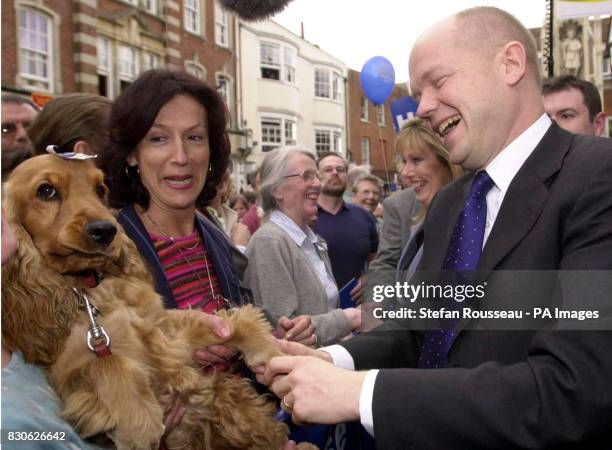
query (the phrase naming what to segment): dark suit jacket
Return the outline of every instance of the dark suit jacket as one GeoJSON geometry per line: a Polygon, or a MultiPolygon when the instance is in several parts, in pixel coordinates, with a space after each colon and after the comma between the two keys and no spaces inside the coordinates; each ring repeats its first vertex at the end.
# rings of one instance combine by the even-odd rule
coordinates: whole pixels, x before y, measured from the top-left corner
{"type": "Polygon", "coordinates": [[[372,291],[375,285],[391,285],[395,282],[396,268],[402,252],[411,237],[412,220],[421,208],[420,203],[416,201],[415,194],[413,188],[407,188],[392,195],[383,201],[383,224],[380,236],[378,251],[374,260],[370,262],[367,275],[367,282],[363,302],[371,302],[373,297],[372,291]]]}
{"type": "MultiPolygon", "coordinates": [[[[343,344],[354,357],[356,369],[385,368],[378,373],[374,390],[373,411],[376,445],[381,449],[572,448],[609,448],[612,435],[612,331],[461,331],[450,350],[447,368],[438,370],[415,370],[424,333],[404,330],[393,322],[387,322],[379,328],[343,344]]],[[[491,270],[530,269],[612,269],[612,140],[573,135],[553,124],[511,182],[479,262],[480,279],[495,285],[499,273],[491,270]]],[[[425,240],[421,269],[440,270],[451,233],[469,190],[473,174],[467,174],[440,192],[431,205],[425,224],[425,240]]],[[[612,329],[608,316],[597,323],[600,328],[612,329]]]]}

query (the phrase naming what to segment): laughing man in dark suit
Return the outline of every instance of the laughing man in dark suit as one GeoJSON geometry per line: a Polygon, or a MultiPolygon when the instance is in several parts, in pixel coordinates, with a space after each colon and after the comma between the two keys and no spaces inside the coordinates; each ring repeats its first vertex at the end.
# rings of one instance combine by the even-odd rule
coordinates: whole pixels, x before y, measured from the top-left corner
{"type": "MultiPolygon", "coordinates": [[[[410,55],[410,80],[412,93],[419,101],[418,116],[425,119],[442,137],[453,161],[470,171],[439,193],[432,203],[426,221],[422,270],[456,270],[457,263],[479,271],[481,279],[510,293],[520,291],[511,301],[522,301],[521,286],[503,286],[503,270],[582,270],[585,277],[612,266],[612,140],[575,135],[561,129],[543,113],[536,48],[528,31],[513,17],[497,8],[482,7],[465,10],[437,24],[418,40],[410,55]],[[470,221],[476,246],[461,247],[465,222],[470,221]],[[474,201],[485,211],[480,215],[471,209],[474,201]]],[[[284,350],[307,357],[275,357],[261,376],[299,421],[332,423],[360,419],[381,449],[572,448],[609,448],[612,431],[612,326],[608,315],[589,323],[596,331],[559,330],[507,331],[478,331],[462,323],[430,340],[434,333],[384,328],[395,324],[389,321],[374,331],[319,352],[289,346],[284,350]]],[[[581,294],[570,289],[563,302],[582,301],[581,294]]],[[[601,299],[611,305],[610,292],[603,291],[601,299]]]]}

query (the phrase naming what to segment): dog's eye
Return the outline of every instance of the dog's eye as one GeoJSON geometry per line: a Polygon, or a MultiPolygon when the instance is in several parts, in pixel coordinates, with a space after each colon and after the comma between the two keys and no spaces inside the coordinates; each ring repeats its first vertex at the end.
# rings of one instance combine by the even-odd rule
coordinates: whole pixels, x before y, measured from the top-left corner
{"type": "Polygon", "coordinates": [[[106,190],[104,186],[100,185],[96,187],[96,194],[100,199],[104,201],[105,200],[106,190]]]}
{"type": "Polygon", "coordinates": [[[37,196],[42,199],[45,200],[55,200],[59,198],[59,194],[55,188],[50,184],[46,183],[38,187],[37,192],[37,196]]]}

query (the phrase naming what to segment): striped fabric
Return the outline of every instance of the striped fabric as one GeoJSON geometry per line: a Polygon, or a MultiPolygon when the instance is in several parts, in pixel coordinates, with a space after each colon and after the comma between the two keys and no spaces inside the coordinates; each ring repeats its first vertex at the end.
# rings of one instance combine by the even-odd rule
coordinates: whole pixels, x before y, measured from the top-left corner
{"type": "Polygon", "coordinates": [[[216,296],[221,296],[222,294],[212,261],[207,252],[196,229],[192,235],[184,237],[174,238],[174,242],[168,237],[152,234],[150,235],[160,259],[164,267],[165,273],[175,298],[178,309],[198,309],[210,314],[224,306],[221,302],[213,301],[213,292],[211,292],[211,282],[216,296]],[[209,270],[205,269],[207,263],[209,270]],[[210,271],[210,282],[208,275],[210,271]]]}

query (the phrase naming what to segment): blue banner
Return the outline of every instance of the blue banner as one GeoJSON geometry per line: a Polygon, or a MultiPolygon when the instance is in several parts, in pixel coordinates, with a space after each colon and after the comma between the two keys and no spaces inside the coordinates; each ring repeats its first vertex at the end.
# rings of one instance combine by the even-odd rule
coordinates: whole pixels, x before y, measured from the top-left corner
{"type": "Polygon", "coordinates": [[[393,117],[394,126],[395,130],[399,133],[402,125],[409,120],[415,116],[418,107],[418,103],[413,100],[409,95],[405,97],[401,98],[390,102],[390,106],[393,117]]]}

